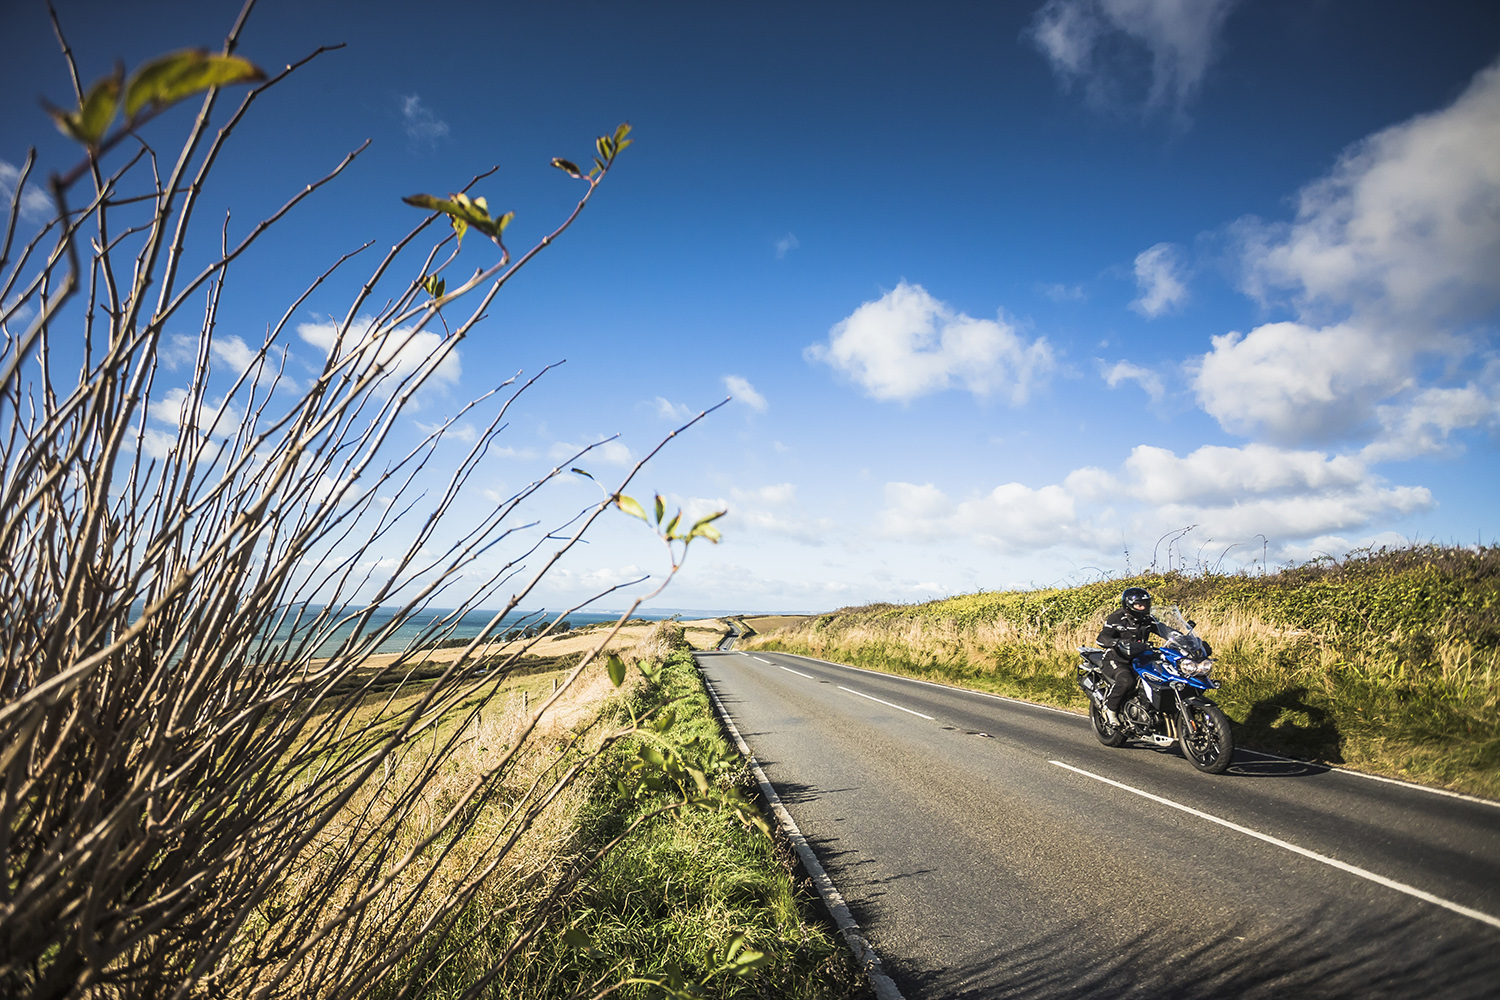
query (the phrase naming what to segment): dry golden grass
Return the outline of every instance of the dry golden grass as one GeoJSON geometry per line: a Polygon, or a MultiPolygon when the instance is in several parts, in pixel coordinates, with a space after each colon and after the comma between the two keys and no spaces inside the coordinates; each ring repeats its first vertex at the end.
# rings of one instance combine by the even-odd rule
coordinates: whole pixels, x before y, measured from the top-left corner
{"type": "Polygon", "coordinates": [[[801,615],[766,615],[746,617],[740,619],[757,633],[765,633],[796,625],[806,620],[811,616],[801,615]]]}
{"type": "MultiPolygon", "coordinates": [[[[363,855],[353,866],[380,868],[382,888],[365,921],[408,925],[415,939],[441,920],[455,901],[494,920],[518,923],[576,863],[576,817],[587,798],[586,782],[557,780],[598,749],[609,734],[608,714],[641,680],[634,670],[620,688],[611,683],[601,657],[567,685],[568,669],[502,682],[453,707],[424,734],[411,741],[378,776],[354,795],[306,854],[307,863],[292,871],[279,893],[262,908],[255,937],[274,935],[277,914],[308,904],[304,887],[325,885],[331,868],[350,868],[350,843],[363,855]],[[477,783],[492,778],[504,755],[516,749],[502,774],[455,825],[452,812],[477,783]],[[431,774],[430,759],[440,746],[448,754],[436,776],[431,774]]],[[[685,628],[672,621],[623,629],[608,646],[631,664],[661,659],[678,645],[685,628]]],[[[398,717],[422,696],[426,683],[417,683],[396,697],[370,693],[354,717],[353,725],[377,724],[398,717]]],[[[370,889],[370,878],[349,881],[347,889],[317,902],[330,916],[370,889]]],[[[317,957],[310,957],[293,978],[290,992],[319,981],[317,957]]],[[[565,650],[545,655],[565,655],[604,637],[599,633],[556,640],[565,650]]],[[[356,936],[346,946],[357,951],[361,945],[356,936]]]]}

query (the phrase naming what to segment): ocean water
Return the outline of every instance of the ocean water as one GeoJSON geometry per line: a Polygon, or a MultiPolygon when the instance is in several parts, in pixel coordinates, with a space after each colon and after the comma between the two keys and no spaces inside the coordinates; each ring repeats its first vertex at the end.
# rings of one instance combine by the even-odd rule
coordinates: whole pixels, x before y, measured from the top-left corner
{"type": "MultiPolygon", "coordinates": [[[[405,649],[416,640],[423,643],[452,639],[468,639],[480,635],[496,612],[482,609],[469,612],[434,635],[430,634],[434,625],[452,613],[449,609],[428,609],[409,615],[377,648],[377,652],[395,652],[405,649]]],[[[543,609],[535,612],[512,612],[489,634],[499,636],[511,629],[549,623],[557,617],[557,612],[543,609]]],[[[586,625],[617,621],[622,612],[581,611],[568,614],[565,619],[575,629],[586,625]]],[[[329,631],[315,656],[331,654],[353,631],[353,623],[329,631]]],[[[398,610],[382,608],[373,613],[364,628],[365,633],[379,632],[389,626],[398,610]]],[[[270,646],[276,646],[291,637],[293,625],[284,622],[265,642],[270,646]]],[[[653,621],[675,617],[670,610],[647,611],[638,609],[631,618],[653,621]]],[[[306,628],[308,621],[317,615],[319,608],[311,606],[304,611],[301,628],[306,628]]]]}

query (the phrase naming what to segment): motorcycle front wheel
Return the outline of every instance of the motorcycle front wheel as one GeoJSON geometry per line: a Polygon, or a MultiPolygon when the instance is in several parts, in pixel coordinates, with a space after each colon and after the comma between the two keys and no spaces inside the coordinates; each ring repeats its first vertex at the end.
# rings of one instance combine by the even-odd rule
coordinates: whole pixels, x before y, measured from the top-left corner
{"type": "Polygon", "coordinates": [[[1205,773],[1222,774],[1229,767],[1233,757],[1233,740],[1228,719],[1220,709],[1212,705],[1183,705],[1181,709],[1182,720],[1181,745],[1187,759],[1195,768],[1205,773]]]}
{"type": "Polygon", "coordinates": [[[1100,743],[1107,747],[1118,748],[1126,743],[1126,736],[1121,728],[1112,727],[1103,717],[1100,707],[1096,704],[1091,702],[1090,711],[1090,718],[1093,730],[1100,743]]]}

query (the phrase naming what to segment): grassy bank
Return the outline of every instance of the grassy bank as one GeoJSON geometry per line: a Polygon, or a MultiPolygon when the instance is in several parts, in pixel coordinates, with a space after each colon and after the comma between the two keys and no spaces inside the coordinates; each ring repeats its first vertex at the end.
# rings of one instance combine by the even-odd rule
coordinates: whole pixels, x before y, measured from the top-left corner
{"type": "Polygon", "coordinates": [[[1154,574],[1067,588],[973,594],[919,605],[871,605],[814,617],[795,627],[751,638],[747,646],[798,652],[882,670],[928,678],[1082,710],[1086,702],[1074,681],[1077,646],[1092,645],[1100,624],[1125,586],[1151,588],[1160,606],[1180,604],[1215,647],[1222,689],[1217,698],[1235,723],[1241,745],[1355,767],[1500,799],[1500,548],[1417,547],[1354,554],[1340,562],[1324,560],[1265,576],[1154,574]]]}
{"type": "Polygon", "coordinates": [[[662,998],[661,982],[702,983],[705,998],[780,997],[820,1000],[866,996],[866,986],[836,931],[821,916],[820,903],[792,880],[789,851],[727,808],[702,803],[673,808],[684,796],[713,799],[714,794],[749,795],[755,786],[743,763],[722,736],[680,629],[665,623],[628,657],[661,665],[652,682],[640,679],[596,706],[601,735],[637,718],[672,716],[670,726],[648,727],[610,745],[532,835],[536,843],[511,872],[497,874],[494,885],[471,905],[455,934],[423,962],[432,975],[424,998],[458,997],[474,983],[474,969],[488,966],[513,949],[502,973],[480,996],[535,999],[592,997],[625,980],[609,997],[662,998]],[[671,777],[671,770],[640,766],[644,756],[679,761],[700,771],[710,784],[710,796],[671,777]],[[548,930],[522,940],[551,892],[558,898],[548,930]],[[729,959],[762,952],[765,959],[734,972],[723,968],[729,959]],[[596,863],[590,860],[623,834],[623,838],[596,863]]]}

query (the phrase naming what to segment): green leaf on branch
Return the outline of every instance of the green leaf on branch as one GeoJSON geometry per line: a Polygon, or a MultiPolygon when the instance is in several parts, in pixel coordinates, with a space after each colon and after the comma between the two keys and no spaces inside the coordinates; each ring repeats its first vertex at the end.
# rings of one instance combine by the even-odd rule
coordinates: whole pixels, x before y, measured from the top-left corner
{"type": "Polygon", "coordinates": [[[716,544],[721,540],[721,535],[718,530],[712,527],[710,523],[728,514],[728,510],[722,510],[706,516],[698,520],[687,533],[686,538],[690,539],[699,537],[703,537],[716,544]]]}
{"type": "Polygon", "coordinates": [[[125,112],[127,119],[133,122],[142,111],[148,108],[160,110],[183,99],[211,88],[266,80],[264,72],[246,59],[236,56],[211,53],[203,49],[188,49],[169,54],[143,64],[132,75],[126,91],[125,112]]]}
{"type": "Polygon", "coordinates": [[[506,228],[514,218],[514,212],[508,212],[498,217],[491,217],[485,197],[472,198],[462,193],[455,193],[444,199],[426,194],[407,196],[402,199],[407,204],[448,215],[460,245],[466,231],[471,227],[487,236],[503,249],[501,239],[506,228]]]}
{"type": "Polygon", "coordinates": [[[659,749],[649,746],[644,746],[638,752],[639,758],[647,764],[657,768],[662,768],[667,764],[667,759],[659,749]]]}
{"type": "Polygon", "coordinates": [[[582,174],[577,165],[566,159],[554,157],[551,162],[551,166],[562,170],[575,178],[581,178],[582,174]]]}
{"type": "Polygon", "coordinates": [[[618,688],[623,684],[626,674],[626,666],[624,662],[617,654],[611,653],[607,659],[607,669],[608,675],[613,685],[618,688]]]}
{"type": "Polygon", "coordinates": [[[617,494],[615,498],[616,505],[626,514],[636,517],[649,524],[650,522],[645,511],[637,501],[627,495],[617,494]]]}
{"type": "Polygon", "coordinates": [[[430,295],[435,299],[441,298],[445,294],[446,284],[445,279],[435,275],[428,275],[421,281],[421,287],[430,295]]]}
{"type": "Polygon", "coordinates": [[[63,133],[91,148],[97,148],[116,115],[123,81],[123,67],[117,67],[113,74],[96,82],[85,95],[78,111],[67,111],[47,105],[46,109],[63,133]]]}
{"type": "Polygon", "coordinates": [[[659,525],[664,515],[665,506],[663,499],[660,494],[656,494],[654,500],[655,521],[659,525]]]}

